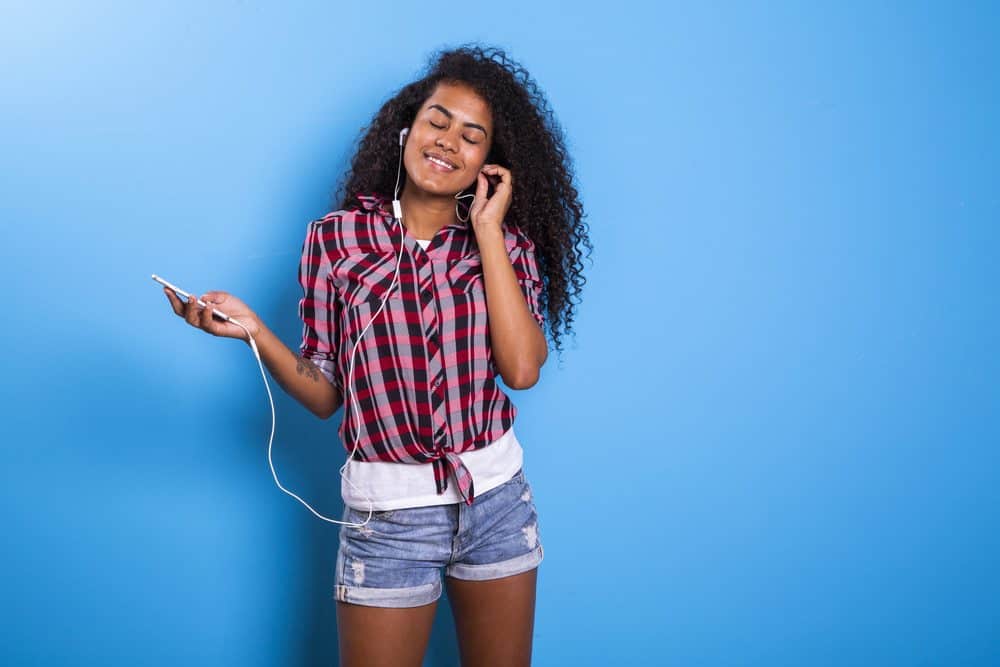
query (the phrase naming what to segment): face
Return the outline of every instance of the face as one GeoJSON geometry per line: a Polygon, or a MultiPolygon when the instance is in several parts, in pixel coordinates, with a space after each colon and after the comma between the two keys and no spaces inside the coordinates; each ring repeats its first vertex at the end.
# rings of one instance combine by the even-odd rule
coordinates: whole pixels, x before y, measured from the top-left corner
{"type": "Polygon", "coordinates": [[[461,84],[440,83],[418,111],[405,142],[403,159],[407,176],[406,187],[416,187],[430,194],[452,196],[473,184],[489,152],[493,136],[492,114],[486,102],[470,88],[461,84]]]}

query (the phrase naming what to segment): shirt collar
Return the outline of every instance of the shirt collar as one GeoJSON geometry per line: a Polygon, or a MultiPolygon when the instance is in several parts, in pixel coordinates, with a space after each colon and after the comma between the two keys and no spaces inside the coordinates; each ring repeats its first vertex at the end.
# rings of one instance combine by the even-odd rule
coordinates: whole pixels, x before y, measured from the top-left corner
{"type": "Polygon", "coordinates": [[[372,194],[360,194],[356,197],[361,203],[364,210],[374,212],[379,212],[390,218],[393,216],[391,204],[386,198],[373,192],[372,194]]]}

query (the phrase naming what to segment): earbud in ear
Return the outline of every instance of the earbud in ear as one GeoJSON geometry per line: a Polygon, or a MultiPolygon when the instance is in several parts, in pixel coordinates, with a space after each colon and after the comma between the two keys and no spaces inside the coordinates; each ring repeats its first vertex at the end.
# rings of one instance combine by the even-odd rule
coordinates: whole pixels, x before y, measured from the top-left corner
{"type": "Polygon", "coordinates": [[[405,139],[408,134],[409,130],[408,128],[404,128],[400,130],[399,137],[399,146],[403,146],[405,139]]]}

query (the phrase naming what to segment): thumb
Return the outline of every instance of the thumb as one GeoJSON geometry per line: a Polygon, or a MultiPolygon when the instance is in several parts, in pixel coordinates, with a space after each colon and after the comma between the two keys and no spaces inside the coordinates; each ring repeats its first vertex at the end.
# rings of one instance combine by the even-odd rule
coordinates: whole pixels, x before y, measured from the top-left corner
{"type": "Polygon", "coordinates": [[[217,305],[223,303],[226,299],[225,293],[218,291],[209,291],[202,296],[202,300],[208,303],[217,305]]]}

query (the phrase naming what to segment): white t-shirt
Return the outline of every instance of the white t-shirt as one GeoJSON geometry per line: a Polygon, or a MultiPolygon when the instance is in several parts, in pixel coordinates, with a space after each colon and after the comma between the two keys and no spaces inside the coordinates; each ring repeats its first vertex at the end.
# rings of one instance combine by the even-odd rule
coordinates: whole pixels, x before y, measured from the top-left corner
{"type": "MultiPolygon", "coordinates": [[[[345,504],[359,510],[369,511],[368,497],[376,511],[464,502],[453,477],[449,478],[447,488],[443,494],[437,494],[432,463],[413,464],[379,461],[366,462],[349,460],[341,482],[341,494],[345,504]]],[[[476,498],[507,481],[523,466],[523,451],[512,428],[484,448],[458,454],[472,476],[476,498]]]]}

